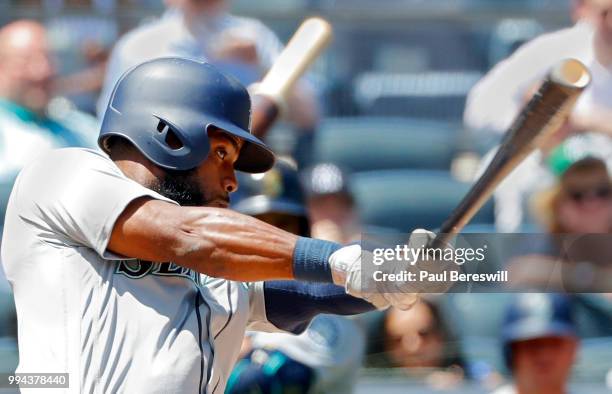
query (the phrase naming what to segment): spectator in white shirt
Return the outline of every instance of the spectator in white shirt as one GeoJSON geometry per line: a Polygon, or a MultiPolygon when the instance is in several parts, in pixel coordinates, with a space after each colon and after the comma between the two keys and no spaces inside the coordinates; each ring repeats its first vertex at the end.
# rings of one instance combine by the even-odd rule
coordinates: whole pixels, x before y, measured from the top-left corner
{"type": "MultiPolygon", "coordinates": [[[[496,229],[501,232],[518,232],[522,225],[529,222],[525,211],[530,195],[537,189],[548,187],[555,179],[543,162],[553,147],[568,137],[578,133],[591,132],[588,136],[577,138],[583,146],[585,142],[593,144],[596,149],[609,151],[612,147],[612,0],[583,0],[574,2],[573,16],[579,20],[573,27],[545,34],[524,45],[508,58],[497,65],[473,88],[468,97],[463,122],[482,140],[497,140],[508,129],[522,107],[537,88],[549,70],[563,58],[577,58],[591,70],[592,82],[579,99],[569,120],[540,151],[534,153],[522,164],[499,186],[494,195],[496,210],[496,229]]],[[[482,162],[487,163],[491,153],[482,162]]]]}
{"type": "Polygon", "coordinates": [[[464,117],[464,122],[467,127],[481,134],[501,135],[510,125],[523,105],[534,91],[550,69],[561,60],[567,58],[576,58],[585,64],[592,72],[592,82],[577,103],[568,131],[606,131],[611,127],[596,120],[607,112],[612,112],[612,4],[612,0],[585,0],[575,3],[574,14],[580,18],[574,26],[540,36],[522,46],[511,56],[494,67],[472,90],[468,96],[464,117]]]}
{"type": "MultiPolygon", "coordinates": [[[[169,56],[179,56],[208,62],[239,79],[245,86],[258,81],[271,66],[282,49],[282,44],[273,32],[258,20],[233,15],[228,12],[226,0],[166,0],[168,10],[160,19],[142,26],[130,32],[118,41],[111,55],[103,88],[98,103],[98,115],[103,114],[115,83],[123,73],[133,66],[154,58],[169,56]]],[[[300,129],[307,130],[314,128],[319,118],[319,111],[313,87],[306,80],[300,80],[288,102],[288,119],[300,129]]]]}

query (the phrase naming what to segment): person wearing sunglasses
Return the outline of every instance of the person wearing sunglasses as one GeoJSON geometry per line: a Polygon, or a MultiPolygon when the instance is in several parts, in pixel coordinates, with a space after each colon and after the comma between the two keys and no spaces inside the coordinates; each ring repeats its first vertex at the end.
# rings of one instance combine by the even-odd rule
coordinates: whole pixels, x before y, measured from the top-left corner
{"type": "Polygon", "coordinates": [[[603,159],[595,156],[587,155],[572,163],[563,163],[564,157],[553,153],[549,159],[550,166],[559,173],[557,184],[551,189],[536,196],[534,200],[534,211],[536,217],[551,234],[557,234],[578,233],[582,234],[593,233],[612,233],[612,182],[607,166],[603,159]]]}
{"type": "Polygon", "coordinates": [[[612,293],[612,245],[609,241],[612,230],[612,179],[605,158],[586,150],[580,152],[572,151],[562,144],[549,155],[547,163],[553,173],[557,175],[556,183],[551,187],[535,194],[532,199],[530,208],[543,230],[540,234],[519,234],[520,242],[512,241],[521,245],[514,248],[516,254],[507,261],[511,286],[521,288],[550,289],[583,293],[612,293]]]}

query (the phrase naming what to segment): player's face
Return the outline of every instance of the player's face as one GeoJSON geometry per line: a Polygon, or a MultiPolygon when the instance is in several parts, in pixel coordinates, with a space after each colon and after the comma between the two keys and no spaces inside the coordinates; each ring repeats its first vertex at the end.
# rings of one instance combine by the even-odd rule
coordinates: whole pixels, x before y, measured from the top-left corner
{"type": "Polygon", "coordinates": [[[570,337],[547,337],[523,341],[515,343],[512,348],[513,360],[513,372],[517,385],[531,392],[538,392],[545,388],[558,387],[562,388],[569,377],[576,353],[577,349],[577,339],[570,337]]]}
{"type": "Polygon", "coordinates": [[[226,208],[229,206],[229,194],[237,190],[238,186],[235,174],[234,164],[238,158],[242,144],[241,140],[218,130],[209,130],[210,151],[207,158],[198,168],[188,171],[166,171],[157,184],[153,189],[184,206],[206,206],[226,208]]]}

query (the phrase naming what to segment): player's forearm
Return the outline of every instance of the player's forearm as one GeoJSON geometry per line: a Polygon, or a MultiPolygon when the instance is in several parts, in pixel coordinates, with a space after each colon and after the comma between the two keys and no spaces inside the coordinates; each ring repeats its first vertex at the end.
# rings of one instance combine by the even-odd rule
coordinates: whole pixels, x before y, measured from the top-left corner
{"type": "Polygon", "coordinates": [[[297,237],[294,235],[255,219],[226,209],[212,208],[182,208],[182,217],[177,226],[177,238],[174,248],[175,262],[206,274],[238,281],[254,281],[270,279],[293,279],[292,259],[297,237]]]}
{"type": "Polygon", "coordinates": [[[208,275],[242,281],[249,281],[271,279],[289,279],[293,277],[292,258],[297,237],[253,218],[226,209],[199,207],[182,207],[158,200],[144,198],[133,201],[124,211],[115,223],[107,249],[115,253],[129,257],[152,261],[170,261],[208,275]]]}

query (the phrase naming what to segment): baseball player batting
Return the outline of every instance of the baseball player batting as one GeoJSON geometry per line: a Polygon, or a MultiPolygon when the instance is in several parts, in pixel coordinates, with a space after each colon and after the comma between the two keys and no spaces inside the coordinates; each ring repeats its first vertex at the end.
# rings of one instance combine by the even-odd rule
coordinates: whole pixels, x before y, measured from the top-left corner
{"type": "Polygon", "coordinates": [[[222,393],[238,352],[246,328],[302,332],[317,313],[354,314],[392,305],[407,308],[417,297],[399,282],[386,282],[379,292],[365,293],[361,275],[361,251],[358,245],[348,246],[297,236],[227,208],[230,194],[238,188],[234,171],[263,172],[273,166],[274,156],[264,143],[248,132],[252,106],[246,89],[208,64],[177,58],[161,58],[134,67],[118,81],[105,114],[98,141],[107,156],[93,150],[74,148],[57,150],[41,157],[23,169],[17,178],[7,208],[2,247],[2,263],[14,292],[18,319],[19,373],[68,372],[70,382],[68,392],[185,393],[222,393]]]}

